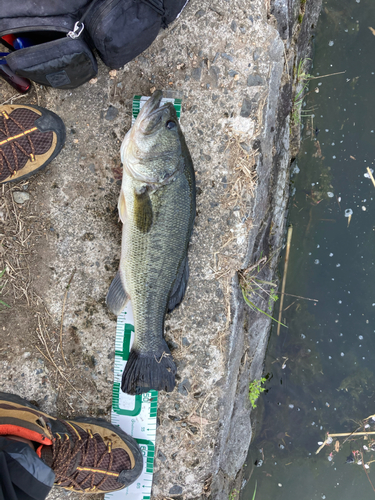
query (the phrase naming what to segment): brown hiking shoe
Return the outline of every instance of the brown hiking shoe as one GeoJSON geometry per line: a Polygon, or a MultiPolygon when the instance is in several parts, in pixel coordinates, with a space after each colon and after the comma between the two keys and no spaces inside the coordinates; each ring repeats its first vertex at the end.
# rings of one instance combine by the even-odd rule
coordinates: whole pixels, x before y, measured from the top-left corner
{"type": "Polygon", "coordinates": [[[62,148],[65,142],[65,127],[61,118],[54,113],[38,106],[4,105],[0,107],[0,184],[27,178],[37,171],[42,169],[55,158],[62,148]]]}
{"type": "Polygon", "coordinates": [[[125,488],[134,482],[142,472],[143,466],[143,459],[141,451],[134,439],[115,426],[102,419],[78,418],[73,421],[54,418],[42,412],[19,396],[0,392],[0,435],[9,436],[19,436],[39,444],[37,448],[37,455],[55,472],[55,484],[66,489],[82,493],[107,493],[125,488]]]}

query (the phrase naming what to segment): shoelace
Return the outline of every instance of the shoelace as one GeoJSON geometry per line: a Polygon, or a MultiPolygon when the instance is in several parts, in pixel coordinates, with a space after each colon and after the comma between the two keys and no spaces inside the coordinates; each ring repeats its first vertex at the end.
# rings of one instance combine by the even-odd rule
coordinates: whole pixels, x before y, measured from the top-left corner
{"type": "Polygon", "coordinates": [[[10,115],[3,111],[1,113],[3,120],[3,125],[4,129],[0,127],[0,132],[7,138],[0,141],[0,174],[3,169],[5,164],[6,163],[9,170],[12,175],[19,170],[19,165],[16,147],[26,156],[32,161],[35,161],[35,148],[33,143],[29,134],[37,129],[35,126],[34,128],[27,130],[16,120],[10,115]],[[1,147],[3,144],[9,144],[11,148],[15,164],[15,168],[13,168],[9,160],[1,147]],[[8,120],[10,120],[20,128],[21,132],[15,136],[11,136],[8,125],[8,120]],[[31,150],[29,154],[15,138],[22,137],[27,137],[31,150]]]}
{"type": "Polygon", "coordinates": [[[64,434],[64,440],[61,435],[57,433],[52,445],[52,462],[51,466],[56,476],[55,483],[58,485],[69,481],[69,485],[64,485],[65,488],[73,487],[82,491],[94,491],[100,488],[109,477],[118,477],[119,474],[111,471],[113,460],[113,456],[111,448],[112,443],[108,442],[107,450],[102,453],[101,457],[98,457],[98,444],[96,439],[89,429],[87,433],[87,437],[81,437],[75,429],[71,425],[79,437],[75,442],[71,449],[71,440],[68,434],[64,434]],[[79,466],[77,466],[75,471],[69,475],[69,470],[79,453],[81,453],[81,457],[79,466]],[[90,465],[86,464],[87,457],[93,446],[94,448],[94,463],[90,465]],[[100,466],[107,455],[110,455],[109,463],[105,470],[100,470],[100,466]],[[77,479],[81,471],[88,472],[87,476],[78,482],[77,479]],[[105,476],[95,486],[95,480],[100,474],[105,476]]]}

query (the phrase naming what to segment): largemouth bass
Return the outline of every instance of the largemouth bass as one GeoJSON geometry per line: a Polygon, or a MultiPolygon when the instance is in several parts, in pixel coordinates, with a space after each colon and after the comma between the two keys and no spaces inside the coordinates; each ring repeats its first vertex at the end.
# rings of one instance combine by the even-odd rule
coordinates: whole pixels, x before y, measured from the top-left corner
{"type": "Polygon", "coordinates": [[[123,225],[121,256],[119,270],[108,291],[107,306],[117,315],[121,313],[130,298],[134,317],[135,339],[122,378],[122,390],[129,394],[139,394],[153,390],[172,391],[175,385],[176,367],[164,337],[164,319],[167,311],[172,311],[182,300],[186,289],[189,272],[187,252],[195,216],[195,175],[191,158],[172,103],[161,105],[162,92],[157,90],[142,108],[133,126],[126,135],[121,147],[121,155],[123,166],[123,179],[118,205],[119,214],[123,225]]]}

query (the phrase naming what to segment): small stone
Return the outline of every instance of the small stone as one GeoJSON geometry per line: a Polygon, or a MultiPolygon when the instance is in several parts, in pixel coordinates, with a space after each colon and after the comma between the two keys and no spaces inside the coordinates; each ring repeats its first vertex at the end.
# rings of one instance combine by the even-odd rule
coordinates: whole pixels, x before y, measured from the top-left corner
{"type": "Polygon", "coordinates": [[[237,26],[237,24],[235,20],[233,20],[231,24],[231,28],[233,32],[236,32],[237,26]]]}
{"type": "Polygon", "coordinates": [[[240,114],[241,117],[249,117],[251,113],[252,109],[252,103],[250,99],[246,98],[244,98],[242,104],[240,114]]]}
{"type": "Polygon", "coordinates": [[[29,200],[30,199],[30,195],[26,192],[17,191],[13,192],[13,197],[14,201],[18,204],[22,204],[29,200]]]}
{"type": "Polygon", "coordinates": [[[199,18],[203,17],[205,15],[206,11],[204,10],[198,10],[195,14],[196,17],[199,18]]]}
{"type": "Polygon", "coordinates": [[[196,67],[198,68],[193,68],[191,75],[194,80],[199,81],[201,77],[202,69],[201,67],[196,67]]]}
{"type": "Polygon", "coordinates": [[[253,58],[255,62],[256,61],[260,58],[261,53],[260,49],[256,49],[253,54],[253,58]]]}
{"type": "Polygon", "coordinates": [[[247,86],[260,86],[265,84],[265,82],[263,78],[259,75],[254,75],[252,74],[248,76],[247,81],[247,86]]]}
{"type": "Polygon", "coordinates": [[[191,385],[188,379],[184,379],[178,386],[178,392],[184,396],[188,396],[189,393],[191,388],[191,385]]]}
{"type": "Polygon", "coordinates": [[[113,106],[109,106],[109,107],[106,114],[105,119],[109,121],[113,121],[117,116],[119,111],[118,110],[118,109],[113,106]]]}
{"type": "Polygon", "coordinates": [[[226,53],[221,53],[222,58],[223,58],[232,62],[233,62],[233,57],[230,55],[226,53]]]}
{"type": "Polygon", "coordinates": [[[187,347],[187,346],[191,345],[190,344],[189,340],[185,337],[183,337],[182,340],[182,345],[187,347]]]}
{"type": "Polygon", "coordinates": [[[161,462],[165,462],[167,458],[159,449],[157,456],[157,457],[161,462]]]}
{"type": "Polygon", "coordinates": [[[169,490],[169,494],[174,494],[174,495],[178,494],[182,494],[183,490],[181,486],[177,485],[173,485],[171,489],[169,490]]]}

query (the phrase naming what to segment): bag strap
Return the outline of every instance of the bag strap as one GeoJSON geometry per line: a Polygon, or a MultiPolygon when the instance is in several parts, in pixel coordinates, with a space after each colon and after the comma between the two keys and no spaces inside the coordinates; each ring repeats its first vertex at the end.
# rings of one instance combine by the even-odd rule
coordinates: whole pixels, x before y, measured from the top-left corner
{"type": "Polygon", "coordinates": [[[164,3],[163,0],[142,0],[140,1],[148,5],[160,15],[163,16],[165,15],[164,3]]]}
{"type": "Polygon", "coordinates": [[[67,36],[73,39],[78,39],[84,29],[84,24],[83,22],[86,17],[91,10],[92,10],[94,6],[97,2],[97,0],[93,0],[86,10],[85,10],[80,19],[76,22],[74,26],[73,31],[68,31],[67,36]]]}

